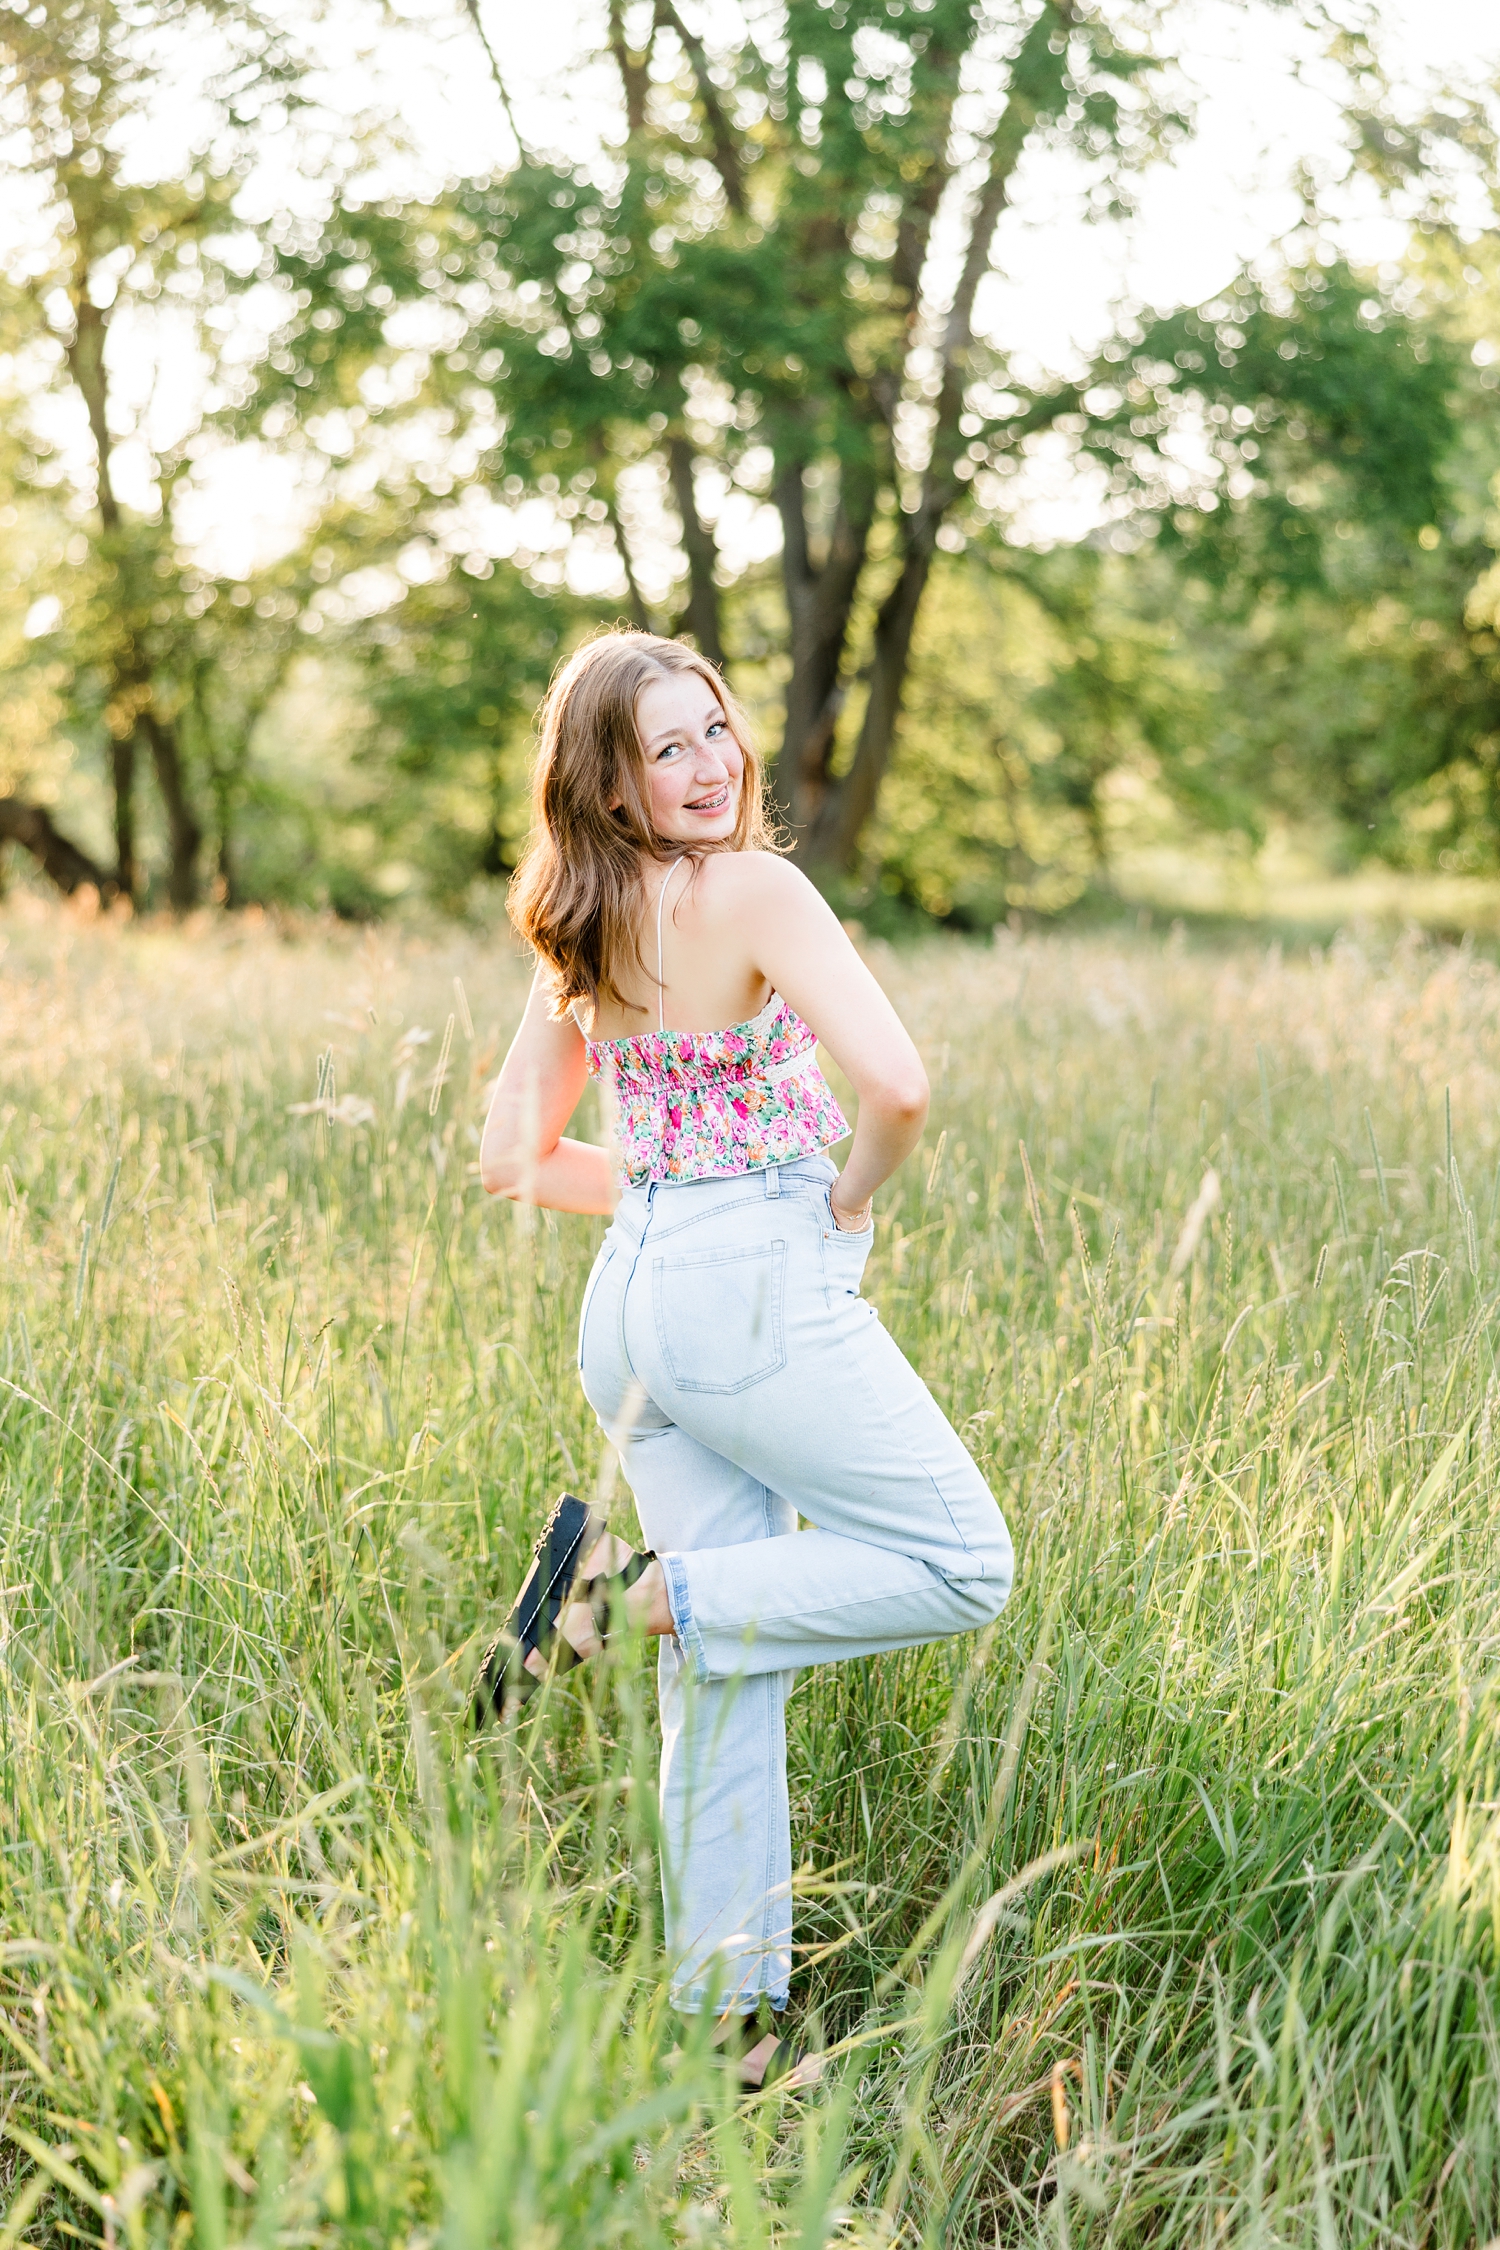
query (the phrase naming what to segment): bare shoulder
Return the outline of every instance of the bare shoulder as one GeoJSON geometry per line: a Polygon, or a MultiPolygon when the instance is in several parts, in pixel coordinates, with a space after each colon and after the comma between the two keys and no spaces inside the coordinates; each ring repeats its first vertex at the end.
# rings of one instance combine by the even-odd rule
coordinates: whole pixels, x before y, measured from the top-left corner
{"type": "Polygon", "coordinates": [[[766,850],[707,854],[694,885],[695,900],[707,920],[736,921],[749,914],[827,911],[814,884],[788,860],[766,850]]]}

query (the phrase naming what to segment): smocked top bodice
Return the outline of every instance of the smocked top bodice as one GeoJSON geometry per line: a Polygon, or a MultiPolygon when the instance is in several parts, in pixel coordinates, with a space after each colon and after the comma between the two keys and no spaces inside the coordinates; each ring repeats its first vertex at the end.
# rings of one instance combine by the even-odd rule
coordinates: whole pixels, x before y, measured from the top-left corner
{"type": "Polygon", "coordinates": [[[775,992],[752,1020],[720,1030],[697,1032],[664,1028],[587,1044],[589,1072],[610,1088],[615,1103],[621,1177],[629,1185],[727,1177],[813,1155],[845,1136],[850,1129],[817,1060],[815,1033],[775,992]]]}

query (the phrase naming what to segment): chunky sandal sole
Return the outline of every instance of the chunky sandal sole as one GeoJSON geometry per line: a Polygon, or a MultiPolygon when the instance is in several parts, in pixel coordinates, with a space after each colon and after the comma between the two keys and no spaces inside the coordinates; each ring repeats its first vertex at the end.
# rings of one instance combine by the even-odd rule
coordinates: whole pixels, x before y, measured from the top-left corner
{"type": "MultiPolygon", "coordinates": [[[[566,1492],[560,1497],[535,1544],[532,1567],[511,1612],[483,1658],[473,1704],[473,1722],[477,1728],[526,1702],[542,1683],[525,1667],[525,1658],[534,1650],[549,1656],[563,1609],[571,1597],[585,1545],[595,1542],[607,1527],[582,1500],[566,1492]]],[[[580,1660],[564,1639],[559,1650],[559,1667],[566,1669],[580,1660]]]]}
{"type": "Polygon", "coordinates": [[[563,1612],[571,1599],[582,1598],[590,1603],[601,1643],[608,1641],[612,1605],[655,1559],[654,1553],[634,1553],[620,1572],[595,1576],[581,1589],[576,1588],[581,1557],[607,1530],[606,1522],[572,1494],[562,1494],[535,1544],[532,1568],[504,1626],[484,1655],[474,1699],[473,1720],[476,1729],[526,1702],[542,1682],[525,1665],[533,1650],[552,1660],[557,1671],[568,1671],[583,1660],[557,1629],[563,1612]]]}

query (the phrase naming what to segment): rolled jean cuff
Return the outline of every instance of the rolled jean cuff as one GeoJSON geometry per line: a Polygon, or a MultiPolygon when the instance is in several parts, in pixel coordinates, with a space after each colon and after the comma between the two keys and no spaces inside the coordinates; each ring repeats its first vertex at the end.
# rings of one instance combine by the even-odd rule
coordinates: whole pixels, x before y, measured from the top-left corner
{"type": "Polygon", "coordinates": [[[695,1679],[700,1684],[706,1684],[711,1676],[704,1642],[694,1618],[683,1556],[668,1553],[659,1556],[665,1577],[669,1604],[678,1641],[687,1657],[695,1679]]]}
{"type": "MultiPolygon", "coordinates": [[[[763,1998],[776,2014],[784,2012],[789,2004],[789,1986],[784,1982],[777,1986],[763,1985],[752,1991],[741,1987],[721,1989],[711,2012],[717,2017],[737,2015],[748,2019],[756,2014],[763,1998]]],[[[674,1986],[669,1991],[669,2003],[678,2013],[691,2015],[704,2012],[708,2005],[709,1985],[702,1980],[674,1986]]]]}

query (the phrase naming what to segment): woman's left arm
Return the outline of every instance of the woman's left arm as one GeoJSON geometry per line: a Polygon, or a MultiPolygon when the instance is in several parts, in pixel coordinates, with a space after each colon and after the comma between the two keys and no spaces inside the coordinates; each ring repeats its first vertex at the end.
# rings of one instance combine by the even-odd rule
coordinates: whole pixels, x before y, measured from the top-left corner
{"type": "Polygon", "coordinates": [[[575,1213],[608,1214],[614,1210],[616,1193],[610,1152],[594,1144],[563,1138],[563,1129],[583,1092],[587,1078],[586,1044],[571,1016],[558,1020],[551,1016],[553,981],[541,965],[534,976],[525,1014],[499,1074],[481,1139],[480,1179],[487,1192],[517,1201],[575,1213]]]}
{"type": "Polygon", "coordinates": [[[782,859],[746,854],[735,865],[742,889],[741,920],[744,941],[765,978],[814,1031],[851,1082],[859,1102],[856,1130],[832,1199],[836,1223],[861,1224],[877,1189],[894,1173],[920,1139],[928,1110],[928,1082],[917,1050],[888,999],[831,910],[808,879],[782,859]]]}

